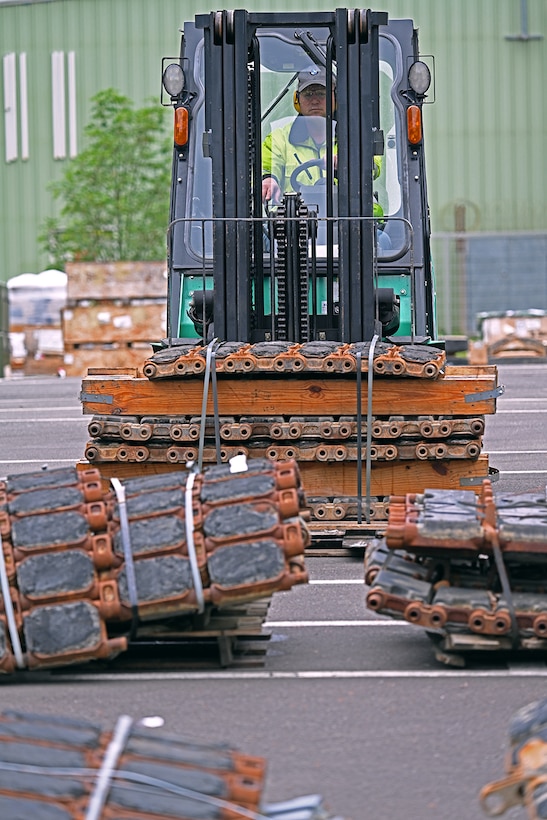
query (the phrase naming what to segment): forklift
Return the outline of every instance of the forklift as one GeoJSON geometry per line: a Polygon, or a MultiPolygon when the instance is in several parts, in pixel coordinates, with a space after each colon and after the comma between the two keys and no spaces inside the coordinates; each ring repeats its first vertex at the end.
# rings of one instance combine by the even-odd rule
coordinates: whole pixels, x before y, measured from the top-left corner
{"type": "Polygon", "coordinates": [[[176,109],[168,257],[169,278],[168,345],[197,337],[256,343],[288,340],[297,343],[332,341],[343,343],[388,338],[404,344],[436,341],[435,298],[430,251],[430,236],[421,111],[431,82],[430,68],[419,57],[417,35],[411,20],[389,20],[386,12],[339,9],[332,12],[253,13],[243,10],[211,12],[184,26],[179,60],[163,62],[163,101],[176,109]],[[311,70],[325,73],[327,99],[324,158],[297,168],[277,207],[269,208],[262,202],[263,143],[270,131],[298,116],[295,106],[298,73],[311,70]],[[319,178],[310,184],[310,164],[321,165],[319,178]]]}

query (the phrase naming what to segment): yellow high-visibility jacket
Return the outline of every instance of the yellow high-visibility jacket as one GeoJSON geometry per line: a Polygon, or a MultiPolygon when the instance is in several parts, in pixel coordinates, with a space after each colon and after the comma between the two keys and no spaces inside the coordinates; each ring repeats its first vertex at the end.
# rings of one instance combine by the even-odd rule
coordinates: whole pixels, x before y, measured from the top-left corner
{"type": "MultiPolygon", "coordinates": [[[[298,115],[293,121],[271,131],[263,141],[262,156],[263,177],[273,177],[279,185],[283,194],[293,190],[290,183],[291,175],[298,166],[313,159],[326,159],[326,141],[319,147],[309,135],[304,116],[298,115]]],[[[325,170],[317,166],[313,166],[301,172],[298,178],[299,184],[312,185],[325,176],[325,170]]],[[[381,157],[374,156],[374,180],[378,177],[381,171],[381,157]]],[[[333,147],[333,154],[337,153],[337,146],[335,141],[333,147]]]]}

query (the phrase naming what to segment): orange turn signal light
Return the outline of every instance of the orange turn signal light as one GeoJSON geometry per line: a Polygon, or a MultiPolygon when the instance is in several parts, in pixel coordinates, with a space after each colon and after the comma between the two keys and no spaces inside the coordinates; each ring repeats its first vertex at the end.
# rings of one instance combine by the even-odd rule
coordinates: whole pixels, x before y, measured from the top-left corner
{"type": "Polygon", "coordinates": [[[419,106],[415,105],[412,105],[407,108],[407,135],[409,143],[414,145],[419,144],[422,140],[422,129],[421,110],[419,106]]]}
{"type": "Polygon", "coordinates": [[[177,146],[182,147],[186,145],[188,141],[188,124],[189,120],[188,109],[182,106],[175,108],[174,131],[174,141],[177,146]]]}

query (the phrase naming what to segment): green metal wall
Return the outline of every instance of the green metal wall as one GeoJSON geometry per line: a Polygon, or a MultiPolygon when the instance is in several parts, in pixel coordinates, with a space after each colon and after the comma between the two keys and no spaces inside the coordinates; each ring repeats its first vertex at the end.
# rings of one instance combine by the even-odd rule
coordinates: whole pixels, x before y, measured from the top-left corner
{"type": "MultiPolygon", "coordinates": [[[[422,54],[435,54],[436,102],[425,110],[429,185],[433,230],[546,231],[545,190],[547,186],[547,118],[544,87],[547,70],[547,1],[535,0],[382,0],[373,7],[388,11],[392,17],[412,17],[419,28],[422,54]],[[527,32],[542,35],[543,39],[507,39],[507,35],[520,35],[523,30],[523,10],[527,11],[527,32]]],[[[178,54],[180,26],[198,12],[210,11],[210,6],[177,0],[46,0],[35,2],[0,1],[0,43],[2,55],[26,53],[29,106],[29,159],[5,163],[4,126],[0,127],[0,281],[25,272],[41,270],[49,265],[36,240],[42,219],[53,212],[53,202],[46,185],[61,174],[66,160],[53,160],[51,89],[51,51],[75,52],[78,138],[79,147],[91,96],[101,89],[113,86],[140,105],[152,98],[159,101],[161,58],[178,54]]],[[[332,9],[327,2],[300,0],[299,9],[332,9]]],[[[270,1],[248,3],[252,10],[272,10],[270,1]]],[[[281,11],[294,9],[293,2],[280,0],[275,7],[281,11]]]]}

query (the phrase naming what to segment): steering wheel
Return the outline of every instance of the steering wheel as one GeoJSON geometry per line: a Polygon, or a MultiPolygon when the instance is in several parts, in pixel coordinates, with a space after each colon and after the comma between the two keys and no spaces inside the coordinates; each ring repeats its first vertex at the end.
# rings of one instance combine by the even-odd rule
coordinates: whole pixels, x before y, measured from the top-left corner
{"type": "MultiPolygon", "coordinates": [[[[323,169],[325,168],[325,159],[312,159],[298,165],[292,173],[290,179],[291,188],[297,193],[300,191],[302,183],[301,184],[298,180],[299,175],[312,167],[319,167],[323,169]]],[[[326,184],[326,177],[321,177],[313,184],[326,184]]]]}

